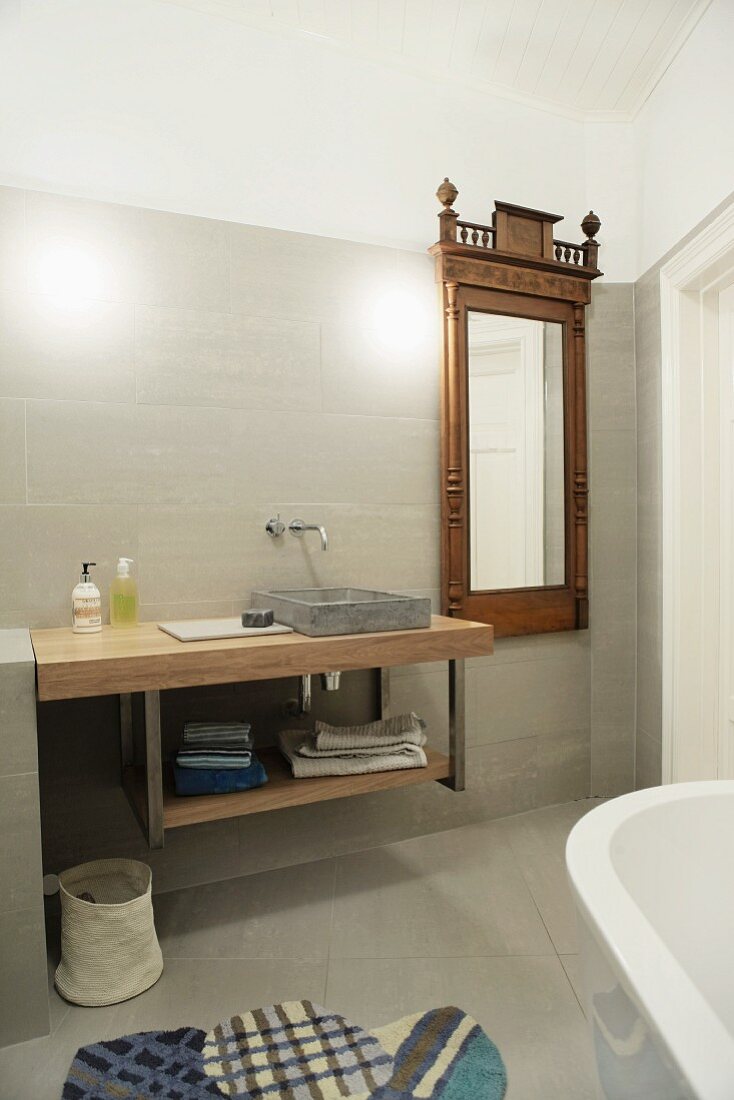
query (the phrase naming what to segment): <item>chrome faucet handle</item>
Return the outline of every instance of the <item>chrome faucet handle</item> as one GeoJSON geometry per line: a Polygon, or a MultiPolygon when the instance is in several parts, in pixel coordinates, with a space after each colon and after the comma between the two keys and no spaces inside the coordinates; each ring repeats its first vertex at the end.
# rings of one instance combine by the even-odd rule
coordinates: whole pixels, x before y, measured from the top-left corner
{"type": "Polygon", "coordinates": [[[324,551],[328,550],[328,536],[324,526],[315,524],[308,524],[301,519],[293,519],[289,525],[289,530],[291,534],[298,537],[302,537],[305,532],[311,530],[318,532],[321,540],[321,549],[324,551]]]}
{"type": "Polygon", "coordinates": [[[279,512],[276,517],[270,519],[265,526],[266,531],[270,537],[275,538],[282,536],[285,531],[285,523],[280,518],[279,512]]]}

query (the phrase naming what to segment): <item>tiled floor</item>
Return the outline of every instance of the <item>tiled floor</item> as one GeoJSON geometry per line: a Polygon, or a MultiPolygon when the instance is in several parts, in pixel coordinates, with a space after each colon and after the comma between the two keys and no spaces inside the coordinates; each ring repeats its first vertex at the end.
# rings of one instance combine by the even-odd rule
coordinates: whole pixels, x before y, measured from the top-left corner
{"type": "Polygon", "coordinates": [[[588,800],[422,837],[344,857],[165,894],[156,897],[156,922],[165,960],[164,975],[154,988],[130,1002],[104,1009],[69,1007],[52,993],[53,1036],[0,1051],[0,1095],[3,1100],[58,1100],[69,1061],[81,1044],[134,1031],[187,1024],[204,1028],[233,1013],[279,1000],[310,998],[370,1026],[431,1006],[455,1003],[476,1017],[497,1044],[507,1064],[510,1083],[506,1100],[589,1100],[594,1096],[593,1069],[585,1022],[577,995],[580,983],[573,912],[562,855],[568,830],[596,802],[588,800]]]}

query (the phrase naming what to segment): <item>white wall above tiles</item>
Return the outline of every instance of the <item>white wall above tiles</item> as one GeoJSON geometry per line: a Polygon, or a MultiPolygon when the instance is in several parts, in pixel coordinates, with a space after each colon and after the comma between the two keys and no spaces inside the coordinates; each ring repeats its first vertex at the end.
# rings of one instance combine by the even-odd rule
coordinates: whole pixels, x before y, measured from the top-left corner
{"type": "Polygon", "coordinates": [[[610,281],[632,281],[731,190],[734,148],[727,112],[733,91],[728,49],[734,35],[731,0],[578,0],[489,4],[489,0],[447,0],[422,18],[422,0],[288,4],[266,0],[35,0],[8,0],[0,6],[0,98],[14,108],[0,115],[0,183],[421,251],[436,237],[434,187],[448,173],[460,189],[458,209],[473,221],[488,217],[493,197],[563,213],[563,236],[574,239],[581,216],[592,206],[602,217],[602,265],[610,281]],[[496,94],[481,78],[496,64],[520,91],[531,86],[547,97],[552,83],[564,103],[629,105],[656,85],[633,122],[600,122],[593,111],[572,116],[496,94]],[[448,79],[419,62],[447,51],[463,80],[448,79]],[[391,64],[397,35],[408,66],[391,64]],[[335,46],[337,23],[352,44],[335,46]],[[462,61],[475,36],[473,64],[462,61]],[[377,36],[379,50],[363,49],[377,36]]]}
{"type": "MultiPolygon", "coordinates": [[[[94,0],[27,0],[2,6],[0,29],[0,98],[14,107],[0,116],[0,183],[358,241],[368,241],[423,251],[437,236],[435,187],[447,173],[461,190],[457,208],[471,220],[489,219],[494,197],[564,214],[563,236],[579,238],[579,222],[591,206],[603,219],[604,268],[609,278],[627,280],[634,278],[634,230],[616,184],[628,185],[628,166],[608,144],[593,152],[597,162],[619,176],[601,196],[596,173],[587,170],[587,140],[584,123],[451,82],[439,81],[335,48],[316,37],[285,36],[184,6],[148,0],[101,4],[94,0]]],[[[110,243],[119,242],[124,213],[116,213],[105,227],[110,243]]],[[[138,248],[144,248],[148,237],[145,214],[137,213],[138,248]]],[[[215,310],[220,288],[214,278],[202,290],[215,310]]],[[[113,276],[121,284],[130,276],[122,262],[113,276]]],[[[168,273],[170,291],[175,291],[176,270],[168,273]]]]}
{"type": "Polygon", "coordinates": [[[731,105],[734,100],[734,66],[731,59],[734,40],[734,4],[729,0],[715,0],[637,118],[634,128],[638,177],[639,273],[645,272],[733,192],[734,186],[734,128],[731,121],[731,105]]]}

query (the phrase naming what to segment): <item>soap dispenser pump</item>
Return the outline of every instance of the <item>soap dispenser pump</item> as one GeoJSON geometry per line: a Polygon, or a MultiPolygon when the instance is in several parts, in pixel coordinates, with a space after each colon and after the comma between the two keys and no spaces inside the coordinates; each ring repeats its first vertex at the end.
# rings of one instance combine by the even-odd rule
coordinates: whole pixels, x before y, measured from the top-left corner
{"type": "Polygon", "coordinates": [[[86,634],[100,632],[102,628],[101,605],[101,597],[99,589],[91,580],[89,572],[89,567],[97,564],[94,562],[83,562],[79,583],[74,588],[72,594],[72,629],[73,633],[86,634]]]}
{"type": "Polygon", "coordinates": [[[119,557],[117,567],[117,573],[110,586],[110,622],[113,627],[133,627],[138,625],[138,591],[136,581],[130,574],[130,565],[134,559],[119,557]]]}

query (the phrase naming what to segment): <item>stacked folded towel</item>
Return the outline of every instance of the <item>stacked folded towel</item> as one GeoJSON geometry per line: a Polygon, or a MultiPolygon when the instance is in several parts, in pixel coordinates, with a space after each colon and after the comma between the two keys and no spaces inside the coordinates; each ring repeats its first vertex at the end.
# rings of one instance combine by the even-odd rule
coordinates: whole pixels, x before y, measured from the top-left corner
{"type": "Polygon", "coordinates": [[[425,724],[415,713],[409,713],[359,726],[337,727],[317,721],[313,731],[293,730],[282,731],[278,736],[279,748],[290,764],[295,778],[358,774],[428,766],[424,747],[426,741],[425,724]]]}
{"type": "Polygon", "coordinates": [[[189,795],[236,792],[258,787],[267,782],[267,773],[253,751],[253,740],[250,724],[241,722],[221,723],[188,722],[184,725],[183,742],[177,753],[174,766],[176,794],[189,795]]]}

